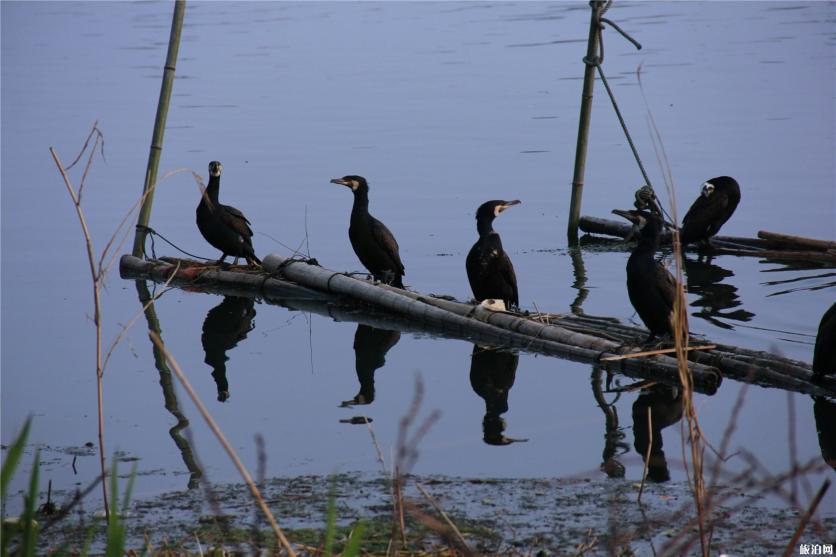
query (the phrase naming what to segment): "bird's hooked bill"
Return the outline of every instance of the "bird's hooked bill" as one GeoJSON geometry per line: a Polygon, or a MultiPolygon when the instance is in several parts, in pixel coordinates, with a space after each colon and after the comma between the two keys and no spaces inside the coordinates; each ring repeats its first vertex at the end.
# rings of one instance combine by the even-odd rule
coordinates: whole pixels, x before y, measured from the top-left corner
{"type": "Polygon", "coordinates": [[[632,210],[627,210],[613,209],[612,213],[622,217],[637,225],[639,224],[643,218],[638,211],[632,210]]]}
{"type": "Polygon", "coordinates": [[[340,178],[334,178],[330,180],[330,183],[347,186],[349,185],[346,181],[340,178]]]}
{"type": "Polygon", "coordinates": [[[510,207],[516,205],[521,204],[521,200],[510,200],[512,201],[507,201],[500,205],[498,207],[499,212],[501,212],[510,207]]]}

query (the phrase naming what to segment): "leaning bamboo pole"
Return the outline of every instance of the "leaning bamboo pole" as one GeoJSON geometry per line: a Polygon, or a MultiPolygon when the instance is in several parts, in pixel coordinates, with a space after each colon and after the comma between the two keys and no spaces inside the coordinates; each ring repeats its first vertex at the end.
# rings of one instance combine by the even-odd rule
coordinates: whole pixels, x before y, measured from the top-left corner
{"type": "Polygon", "coordinates": [[[157,175],[170,99],[173,87],[177,59],[185,11],[185,0],[175,0],[168,48],[153,131],[143,190],[143,202],[138,217],[132,253],[138,257],[144,255],[144,245],[153,202],[154,193],[153,189],[156,184],[157,175]]]}
{"type": "Polygon", "coordinates": [[[585,66],[581,102],[571,194],[567,233],[570,244],[576,244],[578,239],[578,225],[580,217],[589,132],[596,67],[592,62],[597,59],[600,41],[599,24],[600,12],[606,2],[600,0],[590,0],[590,6],[591,10],[587,52],[584,62],[585,66]]]}

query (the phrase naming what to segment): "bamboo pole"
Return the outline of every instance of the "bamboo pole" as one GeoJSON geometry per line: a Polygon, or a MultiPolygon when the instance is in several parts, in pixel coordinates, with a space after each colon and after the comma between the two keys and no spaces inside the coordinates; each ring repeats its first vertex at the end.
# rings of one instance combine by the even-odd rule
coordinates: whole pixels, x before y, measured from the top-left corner
{"type": "Polygon", "coordinates": [[[155,186],[171,94],[173,89],[175,71],[185,10],[185,0],[176,0],[172,20],[169,43],[152,137],[143,190],[144,201],[139,213],[132,254],[137,257],[144,256],[144,244],[147,232],[144,227],[148,227],[153,201],[154,193],[152,188],[155,186]]]}
{"type": "Polygon", "coordinates": [[[585,66],[576,150],[567,233],[570,245],[578,244],[578,228],[580,216],[588,140],[595,76],[595,67],[591,62],[596,59],[599,48],[599,18],[600,10],[604,3],[602,0],[590,0],[591,11],[587,53],[584,59],[585,66]]]}
{"type": "Polygon", "coordinates": [[[836,250],[836,241],[821,240],[810,238],[777,233],[766,231],[758,231],[758,237],[767,241],[771,244],[776,244],[793,249],[809,249],[825,251],[830,250],[836,250]]]}

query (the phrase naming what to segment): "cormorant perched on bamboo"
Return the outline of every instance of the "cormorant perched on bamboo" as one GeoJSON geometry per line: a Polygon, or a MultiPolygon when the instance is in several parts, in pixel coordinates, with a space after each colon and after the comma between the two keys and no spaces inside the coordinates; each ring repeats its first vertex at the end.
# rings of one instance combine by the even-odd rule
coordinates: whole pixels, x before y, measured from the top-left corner
{"type": "Polygon", "coordinates": [[[814,380],[819,379],[827,375],[831,375],[836,376],[836,302],[825,313],[820,321],[814,349],[813,364],[813,376],[814,380]]]}
{"type": "Polygon", "coordinates": [[[731,216],[735,210],[740,200],[740,189],[736,180],[727,176],[720,176],[707,181],[703,184],[701,194],[693,203],[683,219],[680,234],[680,241],[683,246],[699,242],[707,243],[710,237],[718,233],[721,227],[731,216]]]}
{"type": "Polygon", "coordinates": [[[466,258],[466,269],[471,288],[477,302],[487,299],[503,300],[507,307],[519,305],[517,282],[513,266],[503,247],[500,236],[493,228],[493,221],[500,213],[510,207],[522,203],[518,200],[507,201],[501,200],[491,200],[482,204],[476,212],[477,230],[480,238],[472,247],[466,258]]]}
{"type": "Polygon", "coordinates": [[[613,210],[614,213],[631,221],[639,228],[639,240],[628,260],[626,268],[629,299],[639,316],[650,331],[645,343],[649,343],[657,336],[672,335],[672,317],[674,301],[676,293],[676,283],[674,278],[661,263],[654,259],[662,226],[661,220],[655,213],[633,210],[629,211],[613,210]]]}
{"type": "Polygon", "coordinates": [[[370,214],[368,210],[368,185],[365,178],[355,175],[349,175],[342,178],[334,178],[330,182],[348,187],[352,190],[354,197],[349,229],[349,237],[353,248],[360,261],[377,280],[403,289],[402,277],[405,273],[405,269],[399,255],[399,246],[393,235],[385,225],[370,214]]]}
{"type": "Polygon", "coordinates": [[[255,264],[261,265],[261,261],[255,254],[252,243],[253,234],[250,223],[241,211],[232,206],[220,204],[218,198],[221,173],[224,165],[217,161],[210,161],[209,166],[209,182],[198,206],[196,212],[196,219],[199,230],[208,243],[223,253],[217,264],[221,264],[227,256],[232,255],[236,264],[239,257],[244,257],[250,265],[255,264]]]}

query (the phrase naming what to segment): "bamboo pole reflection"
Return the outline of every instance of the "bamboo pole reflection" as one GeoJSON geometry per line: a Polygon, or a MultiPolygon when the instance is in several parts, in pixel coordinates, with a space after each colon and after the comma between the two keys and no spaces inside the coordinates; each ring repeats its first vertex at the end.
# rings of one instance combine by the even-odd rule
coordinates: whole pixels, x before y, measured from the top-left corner
{"type": "MultiPolygon", "coordinates": [[[[597,365],[592,368],[591,383],[593,396],[604,414],[605,418],[605,442],[600,469],[612,478],[624,478],[626,469],[617,457],[629,451],[629,445],[624,441],[625,433],[619,428],[619,421],[615,404],[620,395],[616,395],[615,399],[610,403],[606,401],[603,392],[602,380],[603,370],[597,365]]],[[[607,390],[612,380],[612,372],[607,370],[607,390]]]]}
{"type": "Polygon", "coordinates": [[[576,246],[569,249],[569,252],[572,263],[574,279],[571,287],[577,290],[576,296],[570,307],[573,314],[578,315],[583,315],[582,305],[589,294],[589,290],[586,286],[587,278],[585,267],[580,246],[576,246]]]}
{"type": "MultiPolygon", "coordinates": [[[[199,486],[199,481],[203,473],[197,462],[190,444],[183,434],[183,430],[189,426],[189,421],[181,411],[174,387],[171,371],[162,352],[152,344],[155,366],[159,373],[164,399],[164,406],[178,422],[169,430],[169,434],[180,452],[184,463],[190,475],[187,487],[193,489],[199,486]]],[[[144,280],[135,281],[141,307],[145,307],[144,313],[150,330],[161,336],[161,329],[154,305],[151,301],[152,296],[144,280]]]]}

